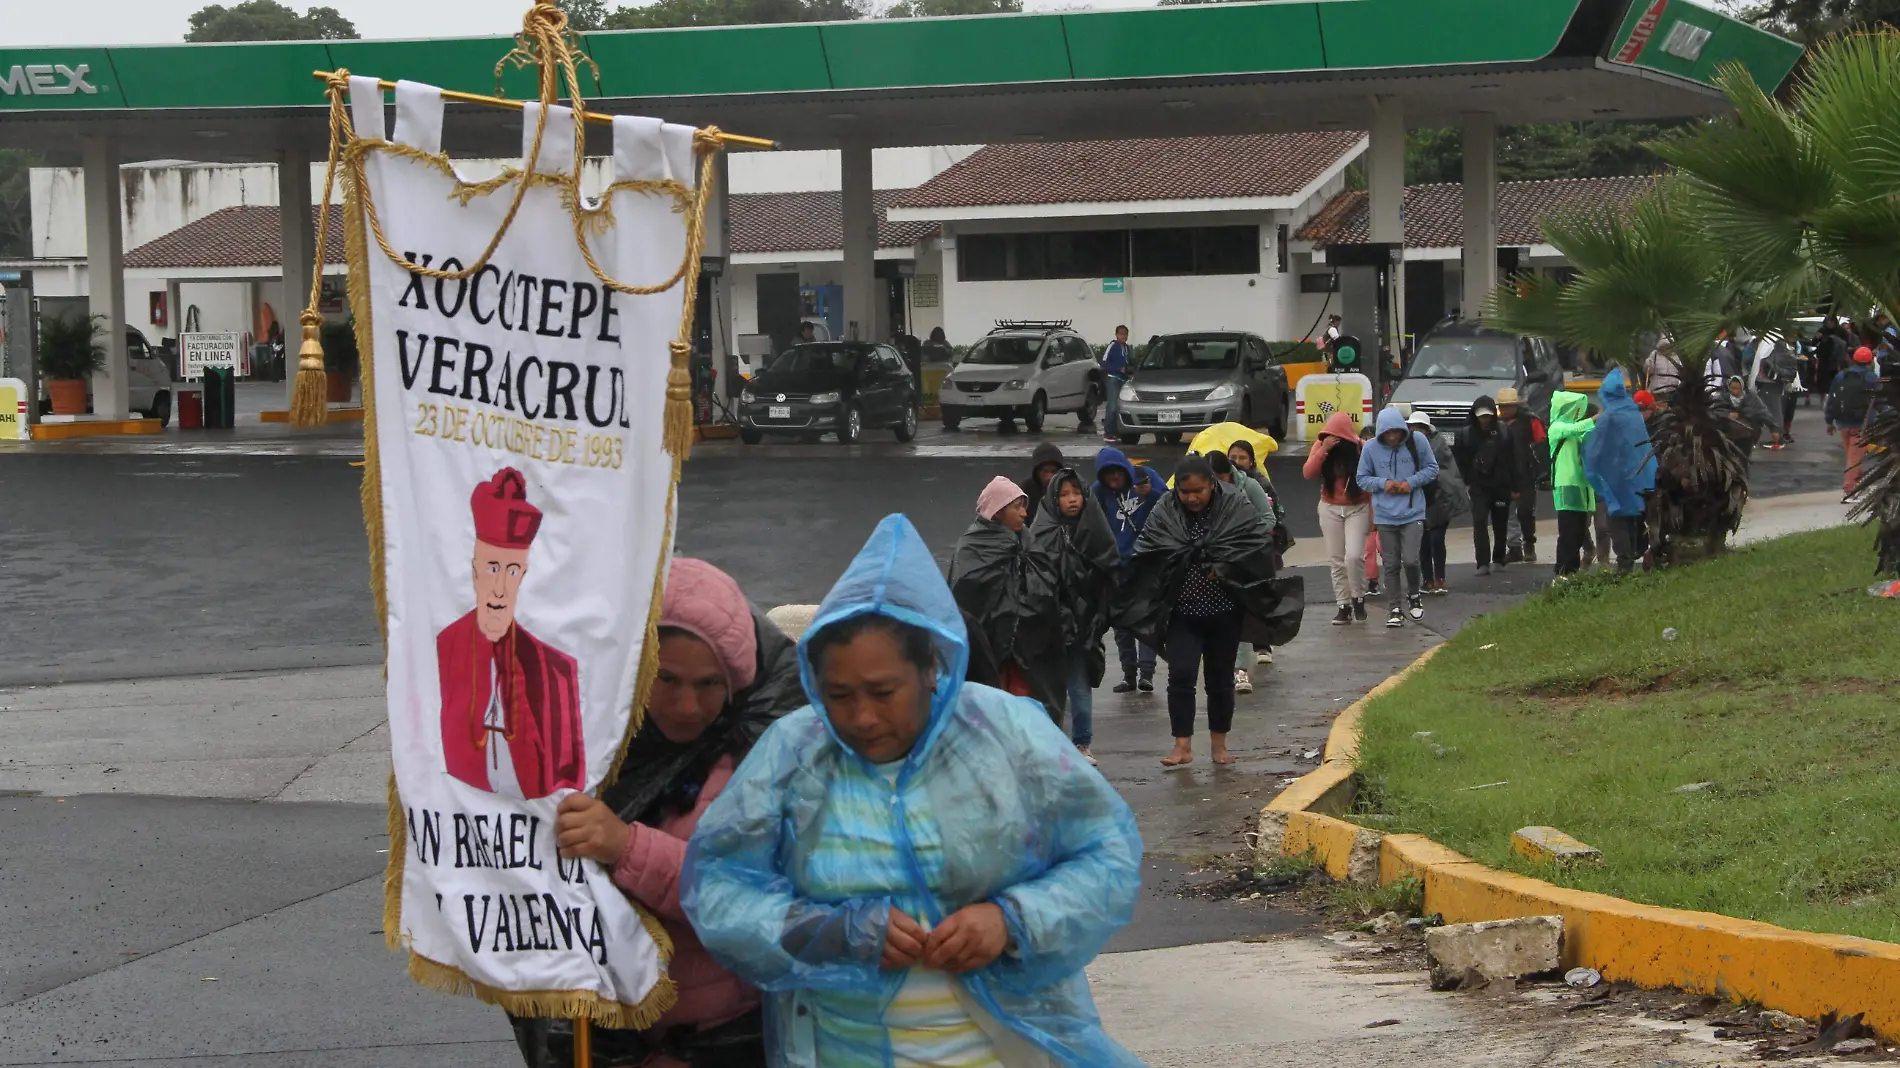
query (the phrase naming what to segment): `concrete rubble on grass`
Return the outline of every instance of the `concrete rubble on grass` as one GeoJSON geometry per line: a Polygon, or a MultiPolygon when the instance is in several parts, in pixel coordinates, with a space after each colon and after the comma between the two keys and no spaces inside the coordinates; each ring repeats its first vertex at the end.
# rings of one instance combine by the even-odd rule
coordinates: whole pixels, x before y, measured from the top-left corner
{"type": "Polygon", "coordinates": [[[1601,851],[1554,827],[1542,826],[1526,826],[1513,833],[1510,843],[1516,852],[1536,862],[1560,865],[1588,861],[1600,861],[1603,855],[1601,851]]]}
{"type": "Polygon", "coordinates": [[[1465,981],[1466,973],[1474,970],[1487,979],[1530,976],[1550,972],[1559,967],[1563,929],[1562,916],[1533,916],[1506,920],[1446,925],[1426,931],[1425,941],[1434,989],[1450,989],[1465,981]]]}

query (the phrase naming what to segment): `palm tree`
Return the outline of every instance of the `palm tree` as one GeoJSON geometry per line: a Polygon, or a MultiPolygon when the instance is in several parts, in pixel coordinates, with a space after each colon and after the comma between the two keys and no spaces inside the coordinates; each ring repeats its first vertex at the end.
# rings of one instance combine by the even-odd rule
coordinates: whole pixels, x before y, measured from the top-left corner
{"type": "MultiPolygon", "coordinates": [[[[1720,331],[1738,326],[1790,332],[1791,318],[1828,299],[1853,308],[1900,308],[1900,34],[1886,30],[1836,37],[1815,48],[1787,105],[1768,98],[1740,66],[1725,67],[1716,80],[1736,112],[1733,117],[1684,129],[1654,144],[1654,151],[1676,169],[1652,197],[1621,218],[1601,214],[1547,226],[1546,236],[1577,263],[1582,273],[1570,286],[1534,285],[1522,295],[1503,293],[1493,304],[1506,321],[1545,323],[1563,337],[1626,356],[1639,328],[1655,329],[1698,380],[1704,352],[1720,331]]],[[[1880,520],[1880,570],[1900,571],[1900,418],[1876,418],[1866,430],[1870,452],[1851,514],[1880,520]]],[[[1684,389],[1655,423],[1656,448],[1688,464],[1683,473],[1706,491],[1726,481],[1734,504],[1734,474],[1695,408],[1707,406],[1685,376],[1684,389]]],[[[1888,410],[1900,405],[1900,381],[1888,380],[1881,393],[1888,410]]],[[[1738,506],[1719,509],[1722,520],[1739,519],[1738,506]]],[[[1686,533],[1701,523],[1687,515],[1686,533]]]]}
{"type": "MultiPolygon", "coordinates": [[[[1850,308],[1900,309],[1900,34],[1885,29],[1836,37],[1816,48],[1788,105],[1770,99],[1738,69],[1726,69],[1717,81],[1737,111],[1735,119],[1661,142],[1656,151],[1677,168],[1692,192],[1693,218],[1706,238],[1731,252],[1736,269],[1768,289],[1784,292],[1826,292],[1850,308]]],[[[1900,421],[1892,413],[1900,403],[1900,380],[1888,378],[1881,391],[1884,406],[1865,430],[1869,452],[1849,515],[1879,521],[1877,570],[1900,573],[1900,421]]]]}
{"type": "Polygon", "coordinates": [[[1760,318],[1753,306],[1760,298],[1717,249],[1685,225],[1686,191],[1679,179],[1667,177],[1625,210],[1600,209],[1546,219],[1542,227],[1545,239],[1563,252],[1579,272],[1569,283],[1524,274],[1494,292],[1485,315],[1508,329],[1556,338],[1603,353],[1635,376],[1652,350],[1660,350],[1680,367],[1680,387],[1649,415],[1651,438],[1658,464],[1657,490],[1650,503],[1657,516],[1657,557],[1667,562],[1682,537],[1698,538],[1715,550],[1738,525],[1747,496],[1748,445],[1703,377],[1708,355],[1723,331],[1760,318]]]}

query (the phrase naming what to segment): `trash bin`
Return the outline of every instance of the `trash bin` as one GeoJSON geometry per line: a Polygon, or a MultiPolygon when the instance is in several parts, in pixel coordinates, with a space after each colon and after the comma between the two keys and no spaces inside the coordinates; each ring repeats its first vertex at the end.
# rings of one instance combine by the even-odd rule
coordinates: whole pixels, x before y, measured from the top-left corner
{"type": "Polygon", "coordinates": [[[235,399],[234,386],[235,374],[233,369],[224,367],[208,367],[203,369],[204,424],[207,429],[231,429],[234,425],[234,409],[235,399]]]}
{"type": "Polygon", "coordinates": [[[203,395],[200,391],[181,389],[176,392],[178,424],[180,429],[201,429],[204,425],[203,395]]]}

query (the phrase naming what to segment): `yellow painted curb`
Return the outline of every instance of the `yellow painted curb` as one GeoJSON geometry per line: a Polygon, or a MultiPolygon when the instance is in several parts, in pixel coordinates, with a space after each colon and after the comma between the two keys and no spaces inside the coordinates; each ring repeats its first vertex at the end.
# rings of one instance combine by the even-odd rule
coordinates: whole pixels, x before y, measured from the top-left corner
{"type": "Polygon", "coordinates": [[[163,428],[158,419],[133,418],[124,420],[85,420],[73,422],[48,423],[44,422],[31,426],[32,440],[60,440],[96,436],[116,436],[160,434],[163,428]]]}
{"type": "Polygon", "coordinates": [[[1322,767],[1292,784],[1263,809],[1262,825],[1283,824],[1280,853],[1286,856],[1314,855],[1336,877],[1347,877],[1355,851],[1364,857],[1369,836],[1378,838],[1377,881],[1383,885],[1411,875],[1423,881],[1425,908],[1453,924],[1551,914],[1564,916],[1563,966],[1592,967],[1608,979],[1739,999],[1811,1019],[1827,1012],[1862,1013],[1865,1022],[1885,1036],[1900,1035],[1900,945],[1848,936],[1804,932],[1715,914],[1644,905],[1606,895],[1560,887],[1538,879],[1488,868],[1421,835],[1379,833],[1309,808],[1344,811],[1351,799],[1351,777],[1365,704],[1419,669],[1440,645],[1342,712],[1334,727],[1322,767]]]}

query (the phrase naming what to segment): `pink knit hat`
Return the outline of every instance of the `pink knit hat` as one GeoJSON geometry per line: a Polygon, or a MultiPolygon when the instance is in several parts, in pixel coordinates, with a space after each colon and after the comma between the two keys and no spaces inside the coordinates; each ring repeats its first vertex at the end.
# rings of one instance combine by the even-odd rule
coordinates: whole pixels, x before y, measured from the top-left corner
{"type": "Polygon", "coordinates": [[[1015,501],[1026,497],[1022,488],[1006,476],[996,476],[983,490],[978,499],[976,511],[981,518],[995,519],[1002,510],[1015,501]]]}
{"type": "Polygon", "coordinates": [[[702,560],[678,557],[672,559],[662,604],[659,626],[681,629],[705,642],[713,651],[720,665],[730,694],[746,688],[754,681],[757,668],[757,637],[750,605],[735,581],[723,571],[702,560]]]}

